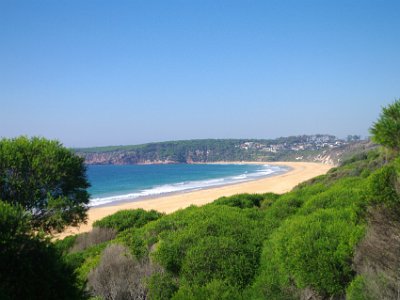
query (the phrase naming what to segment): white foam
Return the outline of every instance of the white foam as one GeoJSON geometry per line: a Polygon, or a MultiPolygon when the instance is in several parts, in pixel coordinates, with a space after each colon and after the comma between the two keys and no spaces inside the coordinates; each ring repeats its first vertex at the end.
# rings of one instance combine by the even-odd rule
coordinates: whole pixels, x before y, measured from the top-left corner
{"type": "Polygon", "coordinates": [[[262,177],[279,172],[286,171],[286,168],[268,165],[263,165],[264,169],[251,173],[246,172],[239,175],[222,178],[213,179],[197,181],[180,182],[176,183],[157,186],[134,193],[104,197],[94,198],[90,200],[90,206],[98,206],[117,201],[132,200],[143,197],[157,196],[165,194],[187,191],[191,191],[198,190],[209,187],[214,187],[229,184],[243,182],[256,179],[258,177],[262,177]]]}

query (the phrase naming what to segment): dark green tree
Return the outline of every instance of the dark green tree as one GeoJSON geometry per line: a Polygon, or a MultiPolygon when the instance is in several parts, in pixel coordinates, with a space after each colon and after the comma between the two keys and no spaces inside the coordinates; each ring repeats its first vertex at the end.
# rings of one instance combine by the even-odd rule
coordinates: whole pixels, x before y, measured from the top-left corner
{"type": "Polygon", "coordinates": [[[397,154],[400,152],[400,99],[397,99],[394,103],[382,108],[381,114],[378,120],[374,123],[370,129],[370,133],[372,134],[372,140],[377,143],[382,145],[393,151],[397,154]]]}
{"type": "Polygon", "coordinates": [[[10,300],[15,299],[83,299],[85,296],[82,290],[75,285],[76,279],[74,272],[63,260],[60,254],[48,239],[43,239],[33,231],[31,227],[29,214],[19,205],[11,205],[0,200],[0,299],[10,300]]]}
{"type": "Polygon", "coordinates": [[[89,197],[87,190],[89,186],[86,176],[86,168],[82,159],[64,147],[57,141],[52,141],[36,137],[30,139],[26,137],[20,137],[13,139],[0,139],[0,199],[11,204],[22,206],[31,216],[31,224],[34,229],[49,232],[56,230],[60,231],[67,225],[75,226],[86,219],[86,214],[89,197]]]}

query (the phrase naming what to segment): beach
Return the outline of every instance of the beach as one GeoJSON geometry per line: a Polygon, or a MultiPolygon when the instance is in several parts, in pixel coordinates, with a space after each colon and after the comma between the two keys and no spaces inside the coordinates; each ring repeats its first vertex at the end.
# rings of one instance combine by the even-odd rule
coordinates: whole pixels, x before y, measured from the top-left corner
{"type": "MultiPolygon", "coordinates": [[[[62,238],[69,235],[91,231],[93,222],[123,209],[134,209],[141,208],[147,210],[156,210],[160,212],[169,213],[194,205],[200,206],[212,202],[218,198],[224,196],[229,196],[242,193],[262,193],[271,192],[281,194],[289,191],[302,182],[319,175],[324,174],[333,166],[319,163],[299,162],[263,162],[262,164],[276,165],[289,167],[290,170],[285,173],[250,181],[223,186],[215,187],[194,191],[156,197],[143,200],[134,200],[131,202],[126,202],[114,204],[112,203],[106,206],[90,208],[88,212],[88,220],[86,224],[82,224],[78,227],[70,227],[60,234],[56,235],[55,238],[62,238]]],[[[234,164],[238,162],[223,162],[229,164],[234,164]]],[[[254,164],[254,162],[249,162],[249,164],[254,164]]],[[[243,164],[248,162],[239,162],[243,164]]]]}

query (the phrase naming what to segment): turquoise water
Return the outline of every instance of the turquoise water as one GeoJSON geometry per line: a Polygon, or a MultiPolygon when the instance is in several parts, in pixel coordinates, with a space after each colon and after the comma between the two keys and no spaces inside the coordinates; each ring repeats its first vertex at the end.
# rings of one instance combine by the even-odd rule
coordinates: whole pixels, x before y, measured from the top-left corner
{"type": "Polygon", "coordinates": [[[91,197],[90,206],[102,205],[113,202],[139,199],[144,197],[155,196],[185,191],[190,191],[253,180],[261,177],[286,171],[284,167],[265,165],[235,164],[175,164],[171,165],[92,165],[88,166],[88,178],[92,186],[89,190],[91,197]]]}

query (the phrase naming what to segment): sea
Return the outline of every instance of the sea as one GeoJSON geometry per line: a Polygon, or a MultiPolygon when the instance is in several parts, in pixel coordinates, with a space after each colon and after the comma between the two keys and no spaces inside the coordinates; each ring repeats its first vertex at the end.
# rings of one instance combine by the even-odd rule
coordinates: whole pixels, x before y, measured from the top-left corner
{"type": "Polygon", "coordinates": [[[170,164],[164,165],[87,165],[87,171],[88,179],[91,184],[89,191],[91,195],[89,206],[103,206],[113,204],[117,202],[135,201],[158,196],[162,196],[177,193],[186,192],[232,184],[244,182],[282,173],[288,171],[287,167],[258,164],[170,164]]]}

